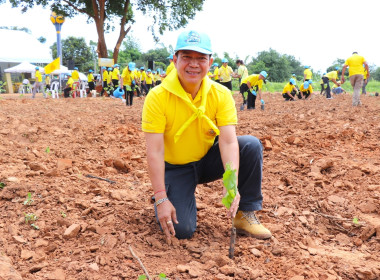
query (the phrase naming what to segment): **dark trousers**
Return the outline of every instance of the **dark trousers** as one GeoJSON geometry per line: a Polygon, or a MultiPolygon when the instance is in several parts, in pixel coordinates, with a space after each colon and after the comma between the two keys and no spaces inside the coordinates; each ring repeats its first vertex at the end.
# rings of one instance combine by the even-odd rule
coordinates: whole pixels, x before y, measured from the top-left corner
{"type": "MultiPolygon", "coordinates": [[[[248,93],[247,100],[247,109],[255,109],[255,105],[256,97],[258,96],[253,95],[249,90],[248,85],[247,88],[248,93]]],[[[258,87],[258,86],[254,86],[253,88],[256,92],[257,95],[258,87]]]]}
{"type": "MultiPolygon", "coordinates": [[[[310,90],[306,90],[308,91],[303,91],[302,93],[306,100],[310,95],[310,90]]],[[[302,99],[301,93],[299,93],[298,96],[299,99],[302,99]]]]}
{"type": "Polygon", "coordinates": [[[119,82],[119,80],[117,79],[112,79],[113,89],[112,88],[112,93],[111,93],[113,96],[113,91],[114,91],[118,88],[119,82]]]}
{"type": "Polygon", "coordinates": [[[240,93],[242,94],[243,100],[243,104],[246,104],[247,102],[247,101],[244,95],[246,91],[247,92],[248,92],[249,95],[249,89],[246,83],[244,83],[240,85],[240,93]]]}
{"type": "Polygon", "coordinates": [[[161,84],[161,80],[157,80],[155,83],[156,87],[157,86],[161,84]]]}
{"type": "MultiPolygon", "coordinates": [[[[169,199],[175,208],[177,217],[179,223],[174,225],[176,233],[176,237],[180,239],[190,238],[196,230],[197,222],[197,213],[195,197],[194,193],[197,185],[214,181],[223,177],[224,170],[219,148],[218,138],[216,138],[214,144],[205,156],[199,161],[181,165],[176,165],[165,163],[165,186],[167,193],[169,199]]],[[[262,209],[262,201],[263,199],[261,189],[262,174],[263,148],[260,140],[252,136],[247,135],[238,137],[239,148],[240,152],[240,164],[238,180],[238,189],[241,196],[239,210],[246,211],[254,211],[262,209]]],[[[220,209],[221,212],[226,209],[220,209]]]]}
{"type": "Polygon", "coordinates": [[[108,81],[103,81],[103,83],[102,90],[100,94],[102,97],[104,93],[106,88],[108,87],[107,82],[108,81]]]}
{"type": "MultiPolygon", "coordinates": [[[[291,99],[288,95],[287,93],[283,93],[283,98],[287,101],[291,99]]],[[[292,90],[291,94],[290,92],[291,96],[295,97],[294,96],[296,95],[296,91],[294,90],[292,90]]]]}
{"type": "Polygon", "coordinates": [[[327,77],[322,77],[323,82],[326,86],[326,98],[331,98],[331,89],[329,83],[329,78],[327,77]]]}
{"type": "Polygon", "coordinates": [[[89,87],[89,91],[96,89],[95,88],[95,83],[94,82],[90,82],[88,83],[89,87]]]}
{"type": "Polygon", "coordinates": [[[125,92],[126,106],[132,106],[133,102],[134,93],[133,88],[131,85],[132,90],[131,91],[127,91],[127,90],[126,86],[123,86],[124,92],[125,92]]]}
{"type": "Polygon", "coordinates": [[[72,89],[71,87],[68,87],[64,89],[64,98],[69,98],[70,97],[70,93],[72,89]]]}
{"type": "Polygon", "coordinates": [[[232,82],[230,81],[228,82],[220,82],[220,84],[224,85],[226,87],[230,90],[232,91],[232,82]]]}
{"type": "Polygon", "coordinates": [[[148,94],[150,90],[153,86],[153,84],[146,84],[147,90],[147,94],[148,94]]]}
{"type": "Polygon", "coordinates": [[[325,91],[324,85],[322,82],[321,86],[321,90],[320,94],[323,94],[324,89],[325,91]]]}
{"type": "Polygon", "coordinates": [[[367,81],[365,78],[363,81],[362,92],[362,94],[366,94],[366,89],[367,81]]]}

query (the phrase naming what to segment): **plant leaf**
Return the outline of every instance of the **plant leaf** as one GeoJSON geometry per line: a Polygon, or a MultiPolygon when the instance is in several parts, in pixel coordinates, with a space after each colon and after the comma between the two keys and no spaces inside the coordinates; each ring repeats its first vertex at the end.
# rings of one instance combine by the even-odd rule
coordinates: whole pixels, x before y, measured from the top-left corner
{"type": "Polygon", "coordinates": [[[223,175],[223,184],[227,191],[225,196],[222,199],[222,204],[226,206],[227,209],[229,209],[235,197],[237,192],[236,179],[236,169],[232,169],[230,163],[228,163],[227,162],[225,171],[223,175]]]}

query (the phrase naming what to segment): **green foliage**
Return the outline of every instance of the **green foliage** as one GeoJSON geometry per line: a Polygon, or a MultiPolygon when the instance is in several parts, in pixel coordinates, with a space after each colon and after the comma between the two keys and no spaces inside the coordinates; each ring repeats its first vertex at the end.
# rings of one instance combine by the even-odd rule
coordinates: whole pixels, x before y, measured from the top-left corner
{"type": "Polygon", "coordinates": [[[231,202],[232,203],[235,197],[237,192],[236,177],[236,169],[232,169],[231,164],[227,162],[226,166],[225,171],[223,175],[223,184],[227,191],[225,196],[222,199],[222,204],[226,206],[228,210],[231,206],[231,202]]]}
{"type": "Polygon", "coordinates": [[[354,223],[352,224],[358,225],[359,223],[359,221],[357,217],[354,217],[352,222],[354,223]]]}
{"type": "Polygon", "coordinates": [[[50,147],[48,146],[45,150],[45,151],[48,155],[50,152],[50,147]]]}
{"type": "MultiPolygon", "coordinates": [[[[127,36],[125,40],[123,41],[122,46],[119,53],[118,60],[119,64],[125,64],[125,65],[132,61],[136,62],[140,60],[141,56],[140,46],[137,42],[137,39],[131,36],[127,36]]],[[[113,55],[111,51],[111,56],[113,55]]]]}
{"type": "Polygon", "coordinates": [[[38,37],[40,38],[37,38],[39,42],[43,44],[44,43],[46,42],[46,38],[42,36],[38,37]]]}
{"type": "Polygon", "coordinates": [[[62,217],[65,218],[67,217],[67,214],[66,213],[62,211],[61,214],[62,217]]]}
{"type": "Polygon", "coordinates": [[[39,218],[33,213],[27,213],[29,214],[24,213],[24,214],[25,223],[28,224],[29,222],[33,222],[37,220],[39,218]]]}
{"type": "Polygon", "coordinates": [[[28,192],[27,197],[23,204],[26,205],[33,205],[31,204],[35,201],[32,199],[32,195],[31,192],[28,192]]]}
{"type": "Polygon", "coordinates": [[[0,182],[0,189],[3,189],[6,185],[4,182],[0,182]]]}
{"type": "MultiPolygon", "coordinates": [[[[164,280],[169,280],[164,273],[160,273],[159,275],[153,277],[153,279],[164,280]]],[[[146,275],[139,275],[137,280],[144,280],[148,279],[146,275]]]]}
{"type": "MultiPolygon", "coordinates": [[[[79,71],[83,72],[87,72],[88,70],[93,68],[95,56],[90,46],[87,45],[83,37],[78,38],[71,36],[66,39],[62,41],[62,49],[63,63],[61,64],[68,65],[68,60],[73,60],[76,67],[78,67],[79,71]]],[[[57,44],[56,42],[50,47],[53,54],[53,57],[57,57],[57,44]]]]}
{"type": "Polygon", "coordinates": [[[7,82],[0,81],[0,94],[3,93],[7,92],[6,91],[5,89],[6,83],[7,82]]]}
{"type": "Polygon", "coordinates": [[[150,60],[161,63],[165,65],[169,65],[169,61],[167,58],[170,54],[168,50],[165,48],[159,48],[161,49],[150,50],[146,53],[142,54],[141,59],[144,61],[150,61],[150,60]]]}

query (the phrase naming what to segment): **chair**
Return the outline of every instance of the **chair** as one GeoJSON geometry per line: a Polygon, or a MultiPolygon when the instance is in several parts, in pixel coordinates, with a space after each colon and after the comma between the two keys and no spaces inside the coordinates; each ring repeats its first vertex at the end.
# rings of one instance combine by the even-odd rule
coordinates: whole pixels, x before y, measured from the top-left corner
{"type": "Polygon", "coordinates": [[[80,98],[82,98],[87,97],[86,86],[86,85],[83,81],[81,84],[80,82],[79,88],[80,98]]]}
{"type": "Polygon", "coordinates": [[[51,94],[52,98],[57,98],[58,100],[59,96],[59,82],[52,82],[51,85],[51,94]]]}

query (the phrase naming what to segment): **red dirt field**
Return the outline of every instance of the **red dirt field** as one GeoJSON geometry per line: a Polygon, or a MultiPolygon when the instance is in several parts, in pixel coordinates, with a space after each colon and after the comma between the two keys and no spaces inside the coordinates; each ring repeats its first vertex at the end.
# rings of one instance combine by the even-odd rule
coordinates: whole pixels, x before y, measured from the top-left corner
{"type": "MultiPolygon", "coordinates": [[[[62,99],[48,99],[0,95],[0,226],[0,279],[42,279],[59,280],[100,279],[104,280],[135,279],[144,272],[129,248],[140,258],[152,279],[161,272],[171,279],[319,279],[323,280],[344,279],[380,279],[380,97],[362,96],[363,107],[351,108],[351,96],[339,96],[330,101],[319,95],[308,101],[284,102],[280,94],[264,93],[265,110],[239,111],[238,135],[250,134],[260,138],[264,146],[263,210],[258,213],[259,218],[273,233],[272,239],[264,241],[244,236],[237,236],[234,260],[228,258],[231,225],[221,201],[222,193],[222,181],[201,185],[197,187],[198,228],[191,240],[175,240],[168,246],[155,220],[150,182],[147,171],[144,136],[140,127],[143,98],[135,98],[133,107],[127,107],[121,101],[110,98],[62,99]],[[115,181],[115,184],[95,178],[87,178],[87,174],[115,181]]],[[[240,108],[240,96],[236,93],[237,108],[240,108]]]]}

